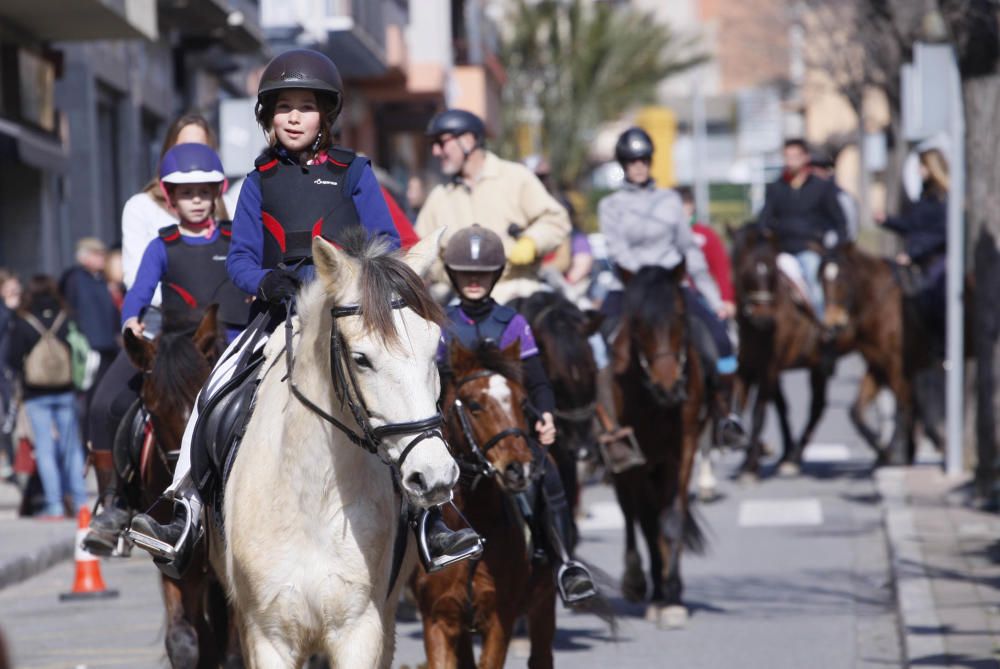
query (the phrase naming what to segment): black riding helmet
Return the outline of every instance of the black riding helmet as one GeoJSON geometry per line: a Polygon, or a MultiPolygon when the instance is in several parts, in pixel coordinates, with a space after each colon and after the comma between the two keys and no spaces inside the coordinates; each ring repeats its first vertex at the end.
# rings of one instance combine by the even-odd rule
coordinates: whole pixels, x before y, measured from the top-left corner
{"type": "Polygon", "coordinates": [[[325,95],[333,101],[333,119],[329,120],[331,125],[341,111],[343,103],[343,82],[337,67],[329,57],[317,51],[306,49],[295,49],[279,54],[264,69],[259,83],[255,113],[258,121],[263,127],[270,121],[260,118],[265,99],[281,90],[290,89],[305,89],[313,91],[318,95],[325,95]]]}
{"type": "Polygon", "coordinates": [[[476,146],[482,146],[485,136],[485,126],[482,120],[476,115],[468,111],[460,109],[450,109],[439,113],[432,118],[427,127],[425,135],[431,138],[436,138],[444,134],[451,134],[457,137],[466,133],[471,133],[476,137],[476,146]]]}
{"type": "Polygon", "coordinates": [[[621,134],[616,142],[615,151],[616,160],[623,165],[628,161],[646,159],[651,161],[654,151],[654,146],[651,138],[644,130],[638,127],[632,127],[621,134]]]}
{"type": "Polygon", "coordinates": [[[493,284],[499,278],[506,264],[506,256],[501,238],[495,233],[477,224],[474,224],[455,233],[446,245],[443,255],[443,263],[451,281],[457,287],[457,283],[454,272],[494,272],[493,284]]]}

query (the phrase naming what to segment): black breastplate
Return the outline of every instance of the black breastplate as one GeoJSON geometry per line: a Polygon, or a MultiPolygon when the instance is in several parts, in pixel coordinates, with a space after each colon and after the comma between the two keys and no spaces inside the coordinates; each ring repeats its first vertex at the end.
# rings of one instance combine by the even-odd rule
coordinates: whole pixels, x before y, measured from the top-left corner
{"type": "Polygon", "coordinates": [[[262,220],[265,229],[262,268],[274,268],[281,262],[288,264],[311,256],[312,239],[319,234],[330,242],[337,242],[344,231],[361,223],[346,181],[348,169],[355,156],[353,152],[332,148],[325,163],[305,167],[279,159],[268,153],[258,158],[256,165],[261,180],[262,220]]]}

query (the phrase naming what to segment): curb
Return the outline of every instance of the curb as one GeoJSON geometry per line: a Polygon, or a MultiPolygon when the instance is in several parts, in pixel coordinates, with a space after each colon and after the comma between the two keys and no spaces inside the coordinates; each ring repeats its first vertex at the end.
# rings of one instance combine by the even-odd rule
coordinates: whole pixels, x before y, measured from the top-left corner
{"type": "Polygon", "coordinates": [[[27,554],[10,559],[0,564],[0,590],[24,581],[42,572],[63,561],[71,559],[74,554],[74,537],[51,542],[27,554]]]}
{"type": "Polygon", "coordinates": [[[910,659],[916,657],[945,657],[946,651],[943,635],[928,633],[942,628],[936,611],[930,581],[927,574],[907,497],[904,478],[907,470],[902,467],[884,467],[875,471],[876,486],[883,503],[883,520],[889,547],[890,570],[894,588],[905,662],[909,665],[910,659]],[[919,635],[910,631],[916,629],[922,630],[919,635]]]}

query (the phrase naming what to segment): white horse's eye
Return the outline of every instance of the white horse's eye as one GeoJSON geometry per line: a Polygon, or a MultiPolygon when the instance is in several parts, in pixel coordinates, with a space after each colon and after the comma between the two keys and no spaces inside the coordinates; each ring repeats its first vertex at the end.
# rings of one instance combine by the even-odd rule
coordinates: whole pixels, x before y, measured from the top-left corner
{"type": "Polygon", "coordinates": [[[373,365],[367,356],[362,353],[352,353],[352,359],[356,365],[362,368],[373,369],[373,365]]]}

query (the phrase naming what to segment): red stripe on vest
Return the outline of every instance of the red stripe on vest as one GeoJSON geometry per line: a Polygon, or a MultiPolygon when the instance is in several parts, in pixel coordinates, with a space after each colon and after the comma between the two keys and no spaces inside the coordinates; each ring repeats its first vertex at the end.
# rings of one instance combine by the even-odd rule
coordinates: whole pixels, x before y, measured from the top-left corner
{"type": "Polygon", "coordinates": [[[164,242],[171,242],[175,241],[180,238],[180,231],[175,232],[162,238],[164,242]]]}
{"type": "Polygon", "coordinates": [[[197,308],[197,301],[194,296],[182,287],[175,283],[168,283],[167,285],[177,293],[189,307],[193,309],[197,308]]]}
{"type": "Polygon", "coordinates": [[[322,236],[323,218],[319,218],[314,224],[312,228],[312,237],[322,236]]]}
{"type": "Polygon", "coordinates": [[[231,237],[232,233],[231,229],[225,228],[221,228],[220,231],[221,235],[225,236],[226,237],[231,237]]]}
{"type": "Polygon", "coordinates": [[[272,216],[266,212],[262,212],[262,220],[265,227],[272,235],[278,243],[280,250],[284,253],[286,249],[285,232],[282,225],[272,216]]]}
{"type": "Polygon", "coordinates": [[[266,171],[271,169],[278,164],[278,159],[273,159],[273,160],[264,164],[259,167],[259,171],[266,171]]]}
{"type": "Polygon", "coordinates": [[[341,167],[348,167],[348,165],[349,164],[340,162],[328,156],[328,160],[334,164],[341,167]]]}

